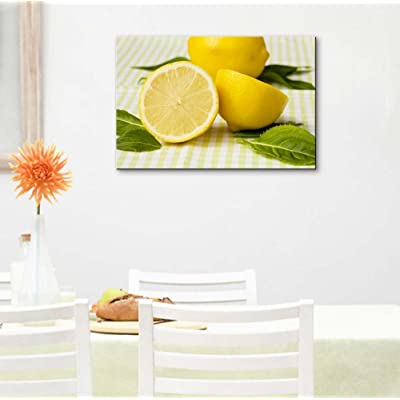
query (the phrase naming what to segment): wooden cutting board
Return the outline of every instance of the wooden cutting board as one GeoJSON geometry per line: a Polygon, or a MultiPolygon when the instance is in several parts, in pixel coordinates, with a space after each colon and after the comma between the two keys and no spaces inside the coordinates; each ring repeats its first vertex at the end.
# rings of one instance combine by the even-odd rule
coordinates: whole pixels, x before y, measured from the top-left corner
{"type": "MultiPolygon", "coordinates": [[[[116,321],[90,320],[90,331],[97,333],[120,334],[130,334],[137,335],[139,332],[139,325],[138,321],[116,321]]],[[[159,321],[154,324],[177,329],[198,330],[207,330],[207,325],[203,323],[196,322],[174,321],[162,322],[164,321],[159,321]]]]}

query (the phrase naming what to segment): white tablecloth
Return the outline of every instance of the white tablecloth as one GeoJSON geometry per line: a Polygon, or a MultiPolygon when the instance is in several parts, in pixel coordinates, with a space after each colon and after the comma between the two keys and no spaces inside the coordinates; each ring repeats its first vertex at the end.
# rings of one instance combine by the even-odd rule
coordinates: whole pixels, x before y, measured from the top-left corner
{"type": "MultiPolygon", "coordinates": [[[[315,345],[314,349],[315,365],[315,395],[322,397],[400,397],[400,306],[390,305],[381,305],[377,306],[315,306],[315,345]]],[[[138,336],[128,335],[112,335],[91,333],[94,387],[94,394],[100,396],[135,396],[137,392],[138,354],[138,336]]]]}

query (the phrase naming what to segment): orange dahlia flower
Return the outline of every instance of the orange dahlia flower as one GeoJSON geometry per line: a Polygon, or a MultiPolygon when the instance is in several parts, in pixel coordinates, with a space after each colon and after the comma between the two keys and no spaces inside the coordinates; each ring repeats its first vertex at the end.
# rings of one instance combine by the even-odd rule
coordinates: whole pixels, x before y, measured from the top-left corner
{"type": "Polygon", "coordinates": [[[43,198],[52,203],[60,193],[69,189],[71,185],[71,172],[61,172],[67,162],[67,158],[63,158],[63,152],[57,152],[56,146],[52,145],[46,148],[42,140],[38,139],[34,144],[24,144],[17,154],[11,155],[11,159],[15,162],[9,164],[15,175],[11,178],[18,183],[14,191],[18,191],[17,196],[18,197],[31,191],[29,199],[34,198],[38,208],[43,198]]]}

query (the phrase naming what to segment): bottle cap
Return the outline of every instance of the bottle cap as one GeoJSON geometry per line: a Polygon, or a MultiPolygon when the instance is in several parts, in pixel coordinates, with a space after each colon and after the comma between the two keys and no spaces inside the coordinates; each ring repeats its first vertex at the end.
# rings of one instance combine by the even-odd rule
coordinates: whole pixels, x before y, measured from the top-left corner
{"type": "Polygon", "coordinates": [[[21,240],[24,241],[31,241],[31,234],[29,233],[24,233],[20,235],[21,240]]]}

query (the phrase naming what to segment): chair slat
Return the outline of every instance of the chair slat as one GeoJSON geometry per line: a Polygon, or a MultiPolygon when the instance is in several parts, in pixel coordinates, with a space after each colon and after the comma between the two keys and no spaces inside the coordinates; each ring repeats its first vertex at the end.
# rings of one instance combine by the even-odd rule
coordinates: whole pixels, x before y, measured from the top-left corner
{"type": "Polygon", "coordinates": [[[280,343],[284,344],[298,342],[298,330],[290,330],[271,332],[264,332],[238,333],[234,332],[226,333],[202,331],[190,330],[182,330],[154,325],[154,342],[162,344],[178,344],[183,346],[220,347],[231,347],[243,345],[248,347],[249,346],[267,345],[271,343],[280,343]]]}
{"type": "Polygon", "coordinates": [[[3,397],[18,397],[27,396],[31,397],[36,396],[48,396],[71,395],[76,393],[76,379],[58,379],[60,380],[26,381],[0,381],[0,395],[3,397]]]}
{"type": "Polygon", "coordinates": [[[0,310],[0,320],[4,323],[9,323],[30,322],[50,320],[61,319],[70,319],[74,317],[75,311],[75,303],[61,303],[52,305],[40,307],[34,306],[36,307],[2,307],[0,310]]]}
{"type": "Polygon", "coordinates": [[[199,284],[207,285],[218,284],[235,283],[246,282],[246,275],[242,272],[220,273],[203,273],[195,274],[189,273],[181,274],[150,272],[140,272],[139,282],[163,284],[188,285],[201,285],[199,284]]]}
{"type": "Polygon", "coordinates": [[[155,379],[155,392],[157,393],[186,395],[195,394],[195,395],[224,396],[234,395],[238,396],[253,395],[287,395],[297,393],[298,387],[298,379],[282,379],[260,380],[215,380],[193,379],[181,379],[160,377],[155,379]]]}
{"type": "MultiPolygon", "coordinates": [[[[208,307],[196,308],[196,321],[203,322],[228,323],[241,323],[267,321],[287,319],[298,318],[299,315],[300,303],[289,303],[283,305],[268,307],[258,307],[238,306],[233,309],[233,306],[228,308],[224,307],[213,307],[211,311],[208,307]]],[[[154,302],[153,307],[153,315],[158,318],[167,319],[189,321],[193,321],[193,307],[188,305],[176,305],[172,307],[168,304],[154,302]]]]}
{"type": "Polygon", "coordinates": [[[9,290],[4,290],[0,289],[0,301],[6,300],[10,300],[11,298],[11,291],[9,290]]]}
{"type": "Polygon", "coordinates": [[[0,356],[0,371],[15,371],[30,370],[34,369],[39,370],[47,369],[74,368],[76,367],[76,353],[72,352],[66,352],[64,353],[54,353],[44,354],[24,355],[0,356]]]}
{"type": "Polygon", "coordinates": [[[0,272],[0,285],[2,285],[2,287],[0,287],[0,304],[1,306],[5,305],[9,305],[11,301],[11,292],[10,287],[11,281],[9,272],[0,272]]]}
{"type": "Polygon", "coordinates": [[[11,281],[10,273],[8,272],[0,272],[0,283],[10,283],[11,281]]]}
{"type": "Polygon", "coordinates": [[[193,292],[186,292],[164,291],[166,292],[158,291],[147,291],[141,290],[138,294],[148,297],[168,297],[175,302],[180,303],[188,303],[192,304],[197,303],[220,303],[240,301],[244,301],[247,299],[247,295],[246,291],[242,290],[230,290],[214,292],[213,291],[193,292]]]}
{"type": "Polygon", "coordinates": [[[75,337],[75,331],[73,328],[65,327],[45,327],[47,328],[24,329],[20,331],[14,330],[0,332],[0,346],[31,346],[52,343],[70,343],[74,341],[75,337]]]}
{"type": "Polygon", "coordinates": [[[251,371],[272,369],[293,368],[297,368],[298,364],[298,352],[267,354],[235,355],[218,355],[196,354],[165,352],[156,351],[154,354],[154,363],[155,367],[160,367],[182,369],[216,371],[251,371]]]}
{"type": "Polygon", "coordinates": [[[214,305],[220,302],[226,305],[237,302],[244,302],[249,305],[257,303],[255,271],[250,269],[238,272],[216,273],[176,273],[148,272],[131,269],[129,272],[129,291],[134,293],[150,295],[150,297],[160,297],[161,295],[169,297],[176,303],[193,304],[202,303],[214,305]],[[240,291],[235,293],[233,291],[232,284],[241,285],[240,291]],[[215,294],[206,293],[206,286],[212,286],[212,292],[215,294]],[[183,289],[185,289],[185,294],[181,294],[183,289]],[[228,298],[224,298],[223,294],[226,294],[228,298]]]}

